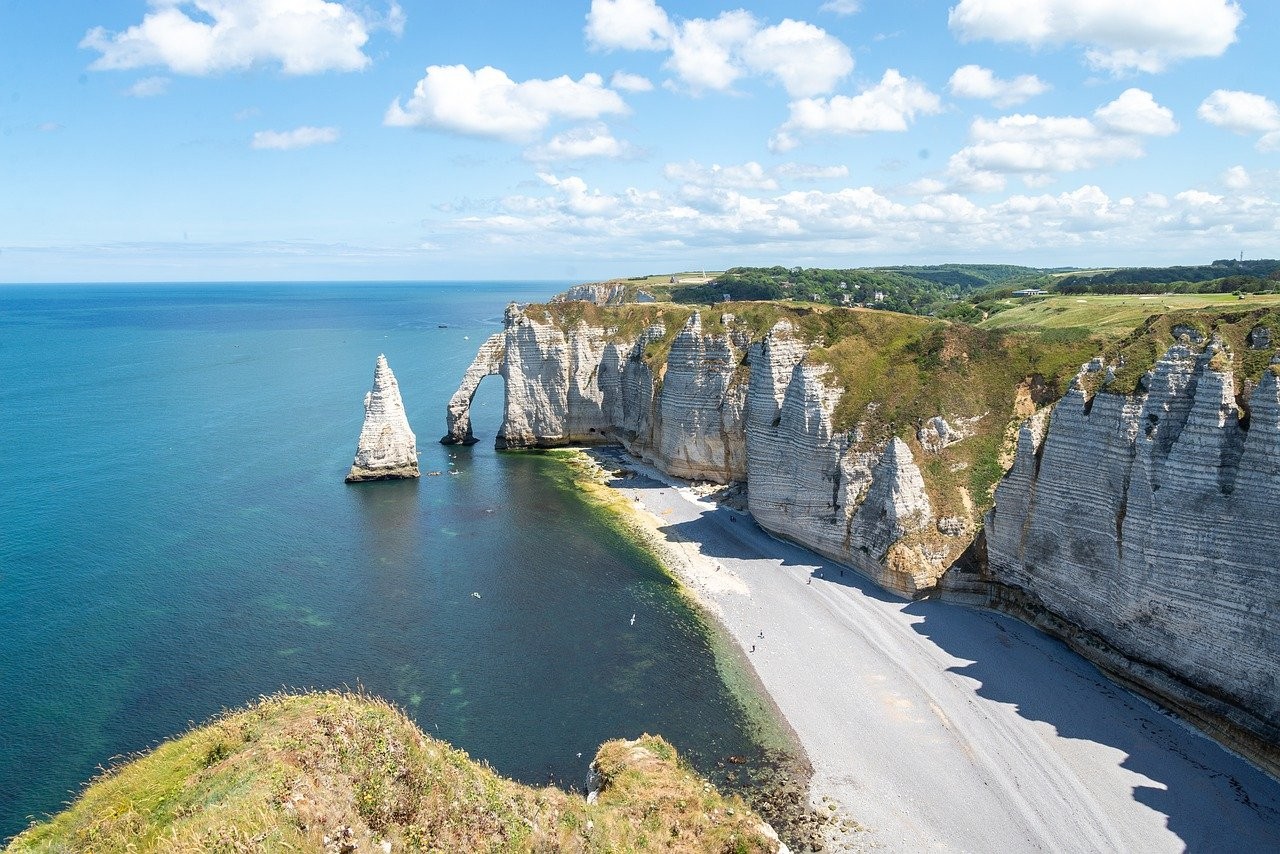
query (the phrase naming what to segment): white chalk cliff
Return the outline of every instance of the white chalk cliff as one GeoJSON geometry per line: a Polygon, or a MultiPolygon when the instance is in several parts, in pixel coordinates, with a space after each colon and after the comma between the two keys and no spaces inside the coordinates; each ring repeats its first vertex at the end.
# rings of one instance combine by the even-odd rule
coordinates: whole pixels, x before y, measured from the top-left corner
{"type": "Polygon", "coordinates": [[[947,554],[914,542],[937,524],[911,449],[899,439],[865,440],[857,433],[836,433],[831,416],[843,390],[831,386],[826,368],[804,362],[809,348],[783,320],[762,340],[756,340],[728,314],[710,330],[696,311],[673,337],[658,323],[630,337],[580,321],[565,329],[542,309],[510,307],[506,313],[506,329],[485,342],[448,406],[446,443],[474,443],[467,408],[483,376],[498,374],[506,380],[504,419],[495,443],[504,448],[543,447],[571,444],[618,443],[675,477],[724,483],[748,481],[748,506],[761,527],[857,568],[885,586],[909,596],[931,588],[948,563],[947,554]],[[668,339],[670,350],[659,365],[646,360],[646,352],[668,339]]]}
{"type": "Polygon", "coordinates": [[[981,597],[1037,623],[1135,685],[1167,701],[1275,770],[1280,769],[1280,384],[1273,364],[1247,398],[1247,430],[1237,405],[1231,358],[1214,342],[1200,352],[1184,343],[1168,349],[1135,395],[1085,391],[1105,370],[1100,361],[1091,362],[1053,411],[1046,430],[1043,418],[1022,427],[1014,466],[995,493],[995,506],[986,517],[986,567],[947,580],[948,586],[980,592],[981,597]]]}
{"type": "Polygon", "coordinates": [[[354,461],[346,478],[347,482],[402,478],[415,478],[420,476],[417,456],[416,439],[409,425],[397,382],[383,354],[377,357],[372,389],[364,399],[365,416],[354,461]]]}
{"type": "MultiPolygon", "coordinates": [[[[485,342],[448,407],[446,443],[473,443],[468,408],[481,379],[498,373],[506,382],[505,410],[497,445],[512,448],[617,442],[671,475],[720,483],[747,481],[749,510],[761,527],[858,570],[888,589],[909,596],[933,594],[1003,609],[1050,631],[1130,684],[1166,702],[1276,773],[1280,767],[1280,364],[1247,390],[1247,419],[1237,405],[1231,358],[1217,345],[1191,335],[1164,353],[1136,395],[1109,392],[1110,370],[1100,359],[1088,364],[1057,407],[1040,409],[1021,427],[1011,469],[999,487],[983,531],[973,518],[938,514],[908,441],[860,426],[838,432],[832,416],[845,391],[787,319],[761,336],[727,313],[706,324],[696,311],[677,331],[658,323],[630,333],[580,320],[557,322],[545,307],[508,308],[505,329],[485,342]]],[[[926,455],[966,438],[971,424],[938,418],[921,423],[913,437],[926,455]]],[[[1024,415],[1036,409],[1022,387],[1009,389],[1014,410],[1024,415]]]]}

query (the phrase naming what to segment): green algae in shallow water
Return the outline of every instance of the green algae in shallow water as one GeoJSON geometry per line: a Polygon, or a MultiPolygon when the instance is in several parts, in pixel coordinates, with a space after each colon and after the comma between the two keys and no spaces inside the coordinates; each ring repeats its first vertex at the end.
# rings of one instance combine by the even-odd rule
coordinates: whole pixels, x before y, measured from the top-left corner
{"type": "Polygon", "coordinates": [[[555,449],[545,451],[519,452],[548,458],[558,464],[554,480],[558,487],[571,493],[583,506],[583,511],[601,524],[618,540],[634,552],[637,561],[666,579],[665,589],[675,588],[678,596],[657,596],[656,606],[685,611],[692,619],[714,663],[717,674],[748,722],[753,739],[763,750],[799,756],[802,752],[788,726],[762,687],[738,645],[716,620],[704,612],[694,596],[685,589],[678,576],[663,562],[647,535],[633,520],[634,508],[599,481],[599,467],[579,449],[555,449]]]}

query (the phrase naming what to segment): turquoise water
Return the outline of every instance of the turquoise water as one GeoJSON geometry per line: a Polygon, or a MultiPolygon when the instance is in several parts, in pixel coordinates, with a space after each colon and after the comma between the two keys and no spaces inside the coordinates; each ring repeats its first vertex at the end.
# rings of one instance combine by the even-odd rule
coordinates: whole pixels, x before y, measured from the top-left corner
{"type": "Polygon", "coordinates": [[[401,704],[426,729],[522,781],[580,783],[595,747],[608,738],[660,731],[706,770],[725,755],[756,752],[755,738],[737,703],[718,678],[705,627],[647,557],[587,509],[547,456],[494,452],[503,388],[495,377],[482,384],[472,415],[481,444],[469,449],[439,446],[445,402],[484,337],[500,328],[504,304],[548,297],[558,285],[497,283],[412,285],[0,286],[0,813],[0,840],[19,831],[31,816],[55,811],[111,757],[145,748],[217,712],[282,688],[359,686],[401,704]],[[377,353],[385,352],[398,378],[426,470],[460,472],[408,482],[344,485],[377,353]]]}

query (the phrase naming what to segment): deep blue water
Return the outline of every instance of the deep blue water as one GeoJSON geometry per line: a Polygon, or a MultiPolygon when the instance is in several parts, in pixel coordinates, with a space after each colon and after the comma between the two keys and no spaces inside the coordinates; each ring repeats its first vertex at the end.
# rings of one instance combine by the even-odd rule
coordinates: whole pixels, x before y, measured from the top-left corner
{"type": "Polygon", "coordinates": [[[506,301],[542,299],[561,288],[555,284],[0,286],[0,840],[19,831],[31,816],[56,811],[98,767],[265,693],[287,688],[359,686],[401,704],[426,729],[524,782],[579,781],[600,741],[660,731],[704,768],[729,753],[753,753],[756,735],[717,674],[706,626],[677,596],[652,561],[581,502],[556,461],[536,454],[499,454],[491,448],[501,413],[501,380],[487,379],[472,410],[480,444],[468,449],[440,446],[444,405],[484,336],[498,330],[506,301]],[[425,471],[455,468],[461,473],[394,483],[344,485],[362,418],[362,403],[378,352],[385,352],[398,377],[425,471]]]}

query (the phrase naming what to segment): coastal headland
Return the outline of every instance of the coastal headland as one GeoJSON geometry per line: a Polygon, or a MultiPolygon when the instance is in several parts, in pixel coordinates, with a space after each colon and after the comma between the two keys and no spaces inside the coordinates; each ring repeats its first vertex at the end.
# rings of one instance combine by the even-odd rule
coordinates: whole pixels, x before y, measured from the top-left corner
{"type": "MultiPolygon", "coordinates": [[[[629,498],[656,517],[685,582],[726,625],[811,757],[815,796],[893,849],[1024,850],[1076,835],[1074,850],[1165,850],[1226,844],[1213,814],[1244,787],[1235,833],[1274,846],[1280,827],[1276,780],[1199,737],[1095,671],[1093,664],[1274,773],[1280,756],[1274,551],[1280,546],[1277,449],[1280,445],[1280,316],[1273,296],[1167,296],[1181,308],[1107,323],[1105,317],[1134,299],[1072,297],[1072,306],[1094,312],[1089,325],[1053,329],[1045,318],[999,328],[896,312],[792,300],[677,303],[610,285],[576,290],[547,305],[509,306],[504,330],[484,343],[449,405],[445,443],[472,443],[468,403],[484,376],[501,375],[506,395],[498,448],[615,447],[634,457],[616,468],[650,473],[629,498]],[[746,512],[681,500],[675,479],[729,486],[746,512]],[[1025,622],[957,608],[945,600],[1007,612],[1025,622]],[[923,781],[948,780],[945,795],[923,781]],[[1237,781],[1215,794],[1213,779],[1237,781]],[[1169,792],[1160,803],[1143,789],[1169,792]]],[[[1008,299],[983,315],[1020,309],[1008,299]]]]}

